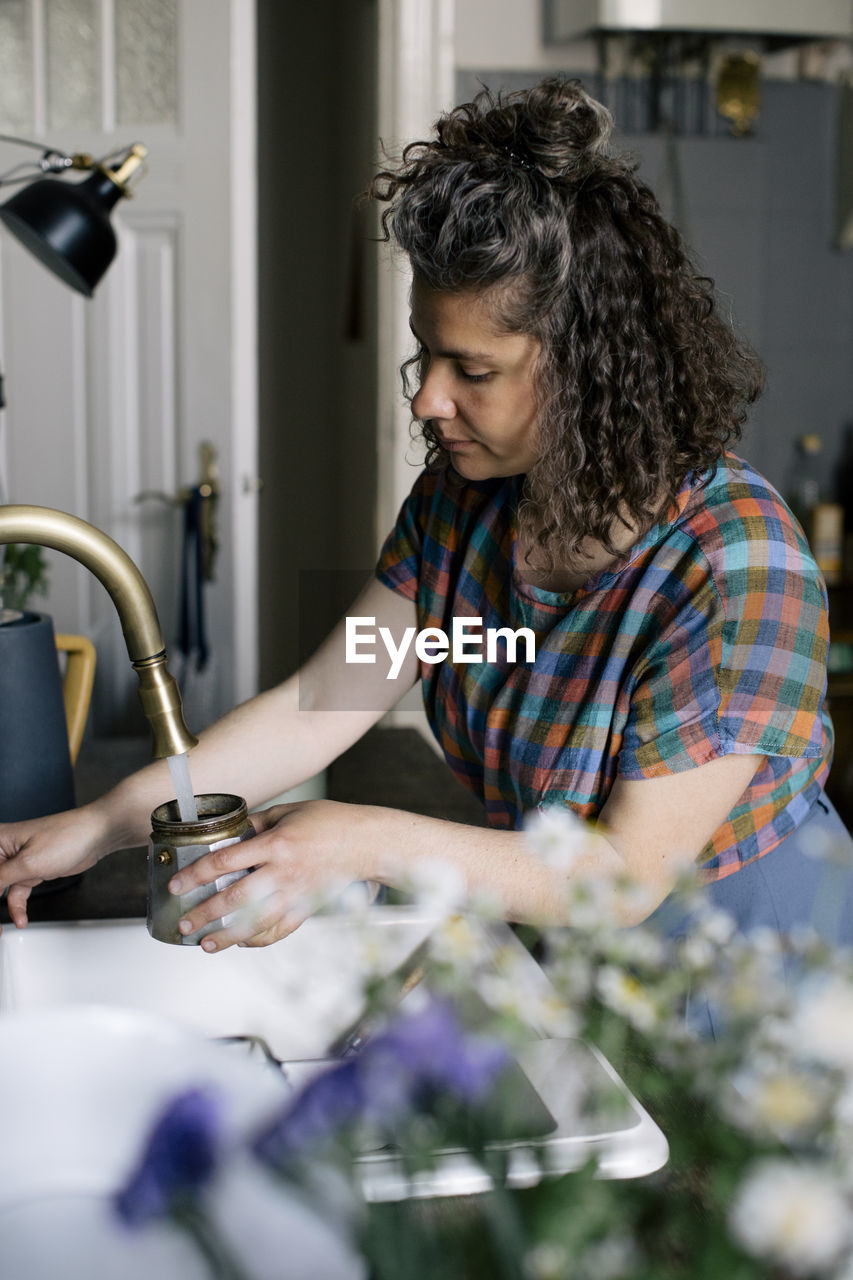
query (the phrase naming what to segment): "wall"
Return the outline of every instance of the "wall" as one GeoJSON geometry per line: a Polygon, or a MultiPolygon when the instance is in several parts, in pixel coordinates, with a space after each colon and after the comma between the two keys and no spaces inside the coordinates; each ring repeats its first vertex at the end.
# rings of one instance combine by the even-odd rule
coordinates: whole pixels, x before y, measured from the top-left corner
{"type": "MultiPolygon", "coordinates": [[[[455,50],[457,67],[544,71],[571,68],[578,74],[590,73],[598,67],[595,41],[591,38],[553,43],[547,39],[548,12],[555,0],[455,0],[455,50]]],[[[784,46],[764,52],[765,71],[771,78],[796,78],[806,64],[811,74],[834,80],[843,69],[853,67],[853,47],[841,40],[801,46],[784,46]]],[[[752,43],[747,37],[722,37],[713,43],[716,50],[752,43]]]]}
{"type": "Polygon", "coordinates": [[[841,454],[843,434],[853,421],[853,253],[834,248],[838,89],[828,84],[771,82],[766,85],[760,133],[766,152],[767,178],[764,209],[762,314],[763,329],[758,346],[768,368],[768,389],[755,410],[756,459],[776,482],[790,457],[793,438],[805,431],[816,431],[824,437],[824,474],[826,478],[841,454]]]}
{"type": "Polygon", "coordinates": [[[596,53],[592,41],[577,41],[556,46],[547,44],[545,37],[546,0],[456,0],[454,38],[457,67],[497,67],[507,70],[562,70],[569,65],[579,73],[594,71],[596,64],[596,53]]]}
{"type": "MultiPolygon", "coordinates": [[[[846,429],[853,421],[853,253],[834,247],[839,89],[825,81],[767,80],[763,86],[761,114],[751,138],[730,138],[718,118],[706,137],[682,137],[669,144],[659,135],[619,135],[616,141],[641,158],[640,172],[656,191],[666,211],[685,233],[703,269],[716,280],[725,306],[765,361],[768,371],[767,391],[756,406],[741,448],[778,488],[787,489],[795,439],[806,432],[817,432],[824,437],[823,470],[829,487],[846,429]],[[673,194],[681,186],[680,208],[674,207],[673,194]]],[[[469,100],[483,82],[494,90],[520,88],[535,82],[541,71],[494,69],[481,64],[457,68],[457,101],[469,100]]],[[[595,91],[597,80],[588,70],[567,64],[560,70],[579,75],[595,91]]],[[[460,51],[473,52],[460,20],[460,51]]],[[[472,0],[460,0],[460,19],[471,6],[472,0]]]]}

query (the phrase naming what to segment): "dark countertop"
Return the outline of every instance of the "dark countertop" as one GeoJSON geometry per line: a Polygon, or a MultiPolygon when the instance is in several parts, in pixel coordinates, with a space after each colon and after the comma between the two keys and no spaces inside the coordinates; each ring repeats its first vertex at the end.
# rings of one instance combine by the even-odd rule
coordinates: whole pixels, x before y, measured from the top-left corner
{"type": "MultiPolygon", "coordinates": [[[[456,782],[448,768],[415,729],[387,729],[375,728],[330,767],[328,775],[328,797],[338,801],[379,805],[480,826],[486,825],[482,806],[456,782]]],[[[147,852],[145,847],[115,852],[69,886],[36,891],[30,899],[29,915],[32,920],[67,920],[145,917],[147,902],[147,852]]],[[[150,746],[147,740],[118,738],[85,743],[74,771],[78,803],[93,799],[129,773],[148,762],[150,746]]],[[[0,922],[9,922],[4,901],[0,905],[0,922]]]]}

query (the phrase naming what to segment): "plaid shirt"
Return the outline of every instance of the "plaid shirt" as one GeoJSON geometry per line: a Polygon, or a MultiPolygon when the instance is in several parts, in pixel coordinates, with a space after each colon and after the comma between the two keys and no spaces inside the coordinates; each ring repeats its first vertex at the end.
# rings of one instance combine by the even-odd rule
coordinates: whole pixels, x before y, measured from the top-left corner
{"type": "Polygon", "coordinates": [[[828,632],[825,588],[801,531],[775,490],[744,461],[729,454],[704,485],[687,480],[667,521],[654,527],[615,568],[597,574],[572,594],[553,593],[521,582],[515,572],[516,521],[522,477],[476,482],[449,481],[446,474],[421,473],[382,551],[376,572],[382,582],[417,602],[418,628],[439,627],[450,635],[453,618],[481,617],[485,628],[531,628],[537,637],[535,661],[508,662],[503,640],[495,662],[422,664],[422,694],[433,731],[457,777],[483,801],[492,826],[519,828],[526,810],[563,803],[585,818],[600,813],[616,777],[639,779],[679,772],[733,752],[767,756],[745,794],[699,857],[708,880],[720,879],[773,848],[804,819],[827,773],[832,744],[832,728],[824,707],[828,632]]]}

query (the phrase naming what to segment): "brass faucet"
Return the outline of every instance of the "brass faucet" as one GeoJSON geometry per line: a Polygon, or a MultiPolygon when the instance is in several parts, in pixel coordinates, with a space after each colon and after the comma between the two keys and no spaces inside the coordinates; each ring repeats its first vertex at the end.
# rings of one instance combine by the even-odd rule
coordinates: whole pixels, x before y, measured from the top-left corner
{"type": "Polygon", "coordinates": [[[54,509],[30,505],[0,505],[0,544],[19,542],[40,545],[68,554],[92,572],[106,588],[118,612],[129,656],[139,679],[139,696],[154,737],[153,757],[161,758],[184,753],[197,744],[197,738],[188,730],[183,717],[180,693],[176,682],[167,669],[164,642],[153,598],[142,574],[126,552],[106,534],[79,518],[54,509]]]}

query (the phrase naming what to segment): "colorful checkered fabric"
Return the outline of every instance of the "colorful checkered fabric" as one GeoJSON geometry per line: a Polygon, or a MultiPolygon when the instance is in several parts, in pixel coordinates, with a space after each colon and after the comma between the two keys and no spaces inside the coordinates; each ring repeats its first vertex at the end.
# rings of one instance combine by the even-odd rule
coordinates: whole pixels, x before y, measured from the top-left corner
{"type": "Polygon", "coordinates": [[[376,573],[385,584],[417,602],[418,627],[451,630],[453,618],[482,617],[484,628],[529,627],[537,634],[535,662],[509,661],[503,640],[495,662],[422,664],[422,691],[429,721],[454,773],[483,801],[492,826],[517,829],[528,810],[557,802],[588,818],[599,814],[617,775],[635,780],[683,771],[732,752],[767,756],[750,787],[700,857],[706,880],[719,879],[771,849],[804,819],[826,775],[832,747],[832,727],[824,708],[828,632],[825,588],[799,527],[774,489],[746,463],[730,454],[703,485],[687,481],[668,520],[652,529],[617,567],[598,574],[569,596],[524,585],[515,574],[516,522],[522,477],[471,483],[424,472],[417,481],[381,554],[376,573]]]}

